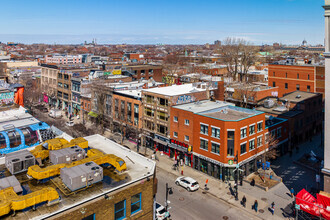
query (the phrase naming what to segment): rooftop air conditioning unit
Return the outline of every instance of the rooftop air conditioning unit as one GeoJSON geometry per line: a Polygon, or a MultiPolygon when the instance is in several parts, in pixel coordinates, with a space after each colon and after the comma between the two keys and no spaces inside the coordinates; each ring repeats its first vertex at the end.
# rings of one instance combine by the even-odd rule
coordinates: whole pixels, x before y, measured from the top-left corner
{"type": "Polygon", "coordinates": [[[264,101],[264,107],[266,108],[270,108],[274,107],[275,104],[273,100],[269,99],[268,99],[264,101]]]}

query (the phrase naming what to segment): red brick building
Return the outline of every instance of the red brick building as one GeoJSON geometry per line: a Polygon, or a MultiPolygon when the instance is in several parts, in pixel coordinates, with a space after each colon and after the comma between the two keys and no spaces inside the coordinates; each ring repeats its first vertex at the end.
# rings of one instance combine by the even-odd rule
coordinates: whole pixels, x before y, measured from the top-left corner
{"type": "Polygon", "coordinates": [[[324,93],[325,83],[324,85],[325,73],[324,66],[306,65],[287,65],[269,64],[268,69],[268,85],[274,87],[279,87],[278,96],[281,97],[285,94],[298,90],[299,91],[311,92],[315,92],[322,93],[324,97],[324,93]]]}
{"type": "Polygon", "coordinates": [[[185,144],[175,150],[175,156],[179,150],[180,158],[183,152],[186,164],[190,165],[196,169],[217,178],[225,180],[229,179],[233,179],[233,171],[238,163],[244,171],[244,176],[256,170],[255,164],[257,155],[261,155],[268,146],[267,140],[270,135],[278,140],[277,149],[281,151],[286,148],[288,139],[287,132],[287,120],[283,119],[266,116],[264,112],[236,107],[223,102],[218,102],[212,107],[204,104],[205,111],[203,108],[203,104],[195,107],[190,104],[172,107],[171,116],[171,144],[173,144],[172,139],[185,144]],[[181,148],[189,148],[186,153],[181,148]],[[193,160],[191,161],[189,154],[193,154],[193,160]],[[189,125],[186,124],[189,119],[189,125]]]}

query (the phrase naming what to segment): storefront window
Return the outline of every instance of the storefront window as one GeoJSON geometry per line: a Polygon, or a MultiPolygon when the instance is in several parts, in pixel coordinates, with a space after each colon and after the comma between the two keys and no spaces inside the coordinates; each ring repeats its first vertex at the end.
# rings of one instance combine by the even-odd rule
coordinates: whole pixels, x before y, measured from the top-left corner
{"type": "Polygon", "coordinates": [[[203,173],[208,173],[208,162],[206,160],[202,159],[200,159],[200,171],[205,172],[203,173]]]}

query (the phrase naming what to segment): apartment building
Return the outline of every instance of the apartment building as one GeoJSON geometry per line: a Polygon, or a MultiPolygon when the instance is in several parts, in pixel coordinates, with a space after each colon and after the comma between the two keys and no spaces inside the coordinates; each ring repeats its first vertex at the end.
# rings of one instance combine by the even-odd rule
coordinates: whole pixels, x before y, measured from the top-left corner
{"type": "Polygon", "coordinates": [[[320,93],[316,93],[300,91],[294,91],[278,99],[274,98],[270,98],[263,101],[258,104],[261,105],[255,109],[265,112],[270,115],[280,118],[287,119],[288,123],[289,145],[291,150],[299,143],[303,141],[309,140],[314,135],[322,130],[322,121],[324,117],[323,109],[322,94],[320,93]]]}
{"type": "Polygon", "coordinates": [[[325,73],[324,66],[304,64],[305,65],[289,65],[269,64],[268,69],[268,85],[273,87],[277,87],[279,88],[278,92],[278,96],[281,97],[285,94],[290,93],[294,91],[301,91],[317,93],[322,93],[324,99],[325,79],[325,73]]]}
{"type": "Polygon", "coordinates": [[[113,106],[113,123],[115,127],[114,130],[115,132],[119,132],[124,135],[131,140],[136,141],[141,130],[142,126],[142,94],[141,90],[124,90],[120,91],[114,91],[112,96],[113,106]]]}
{"type": "Polygon", "coordinates": [[[171,106],[188,103],[200,100],[210,99],[213,97],[223,97],[223,82],[222,82],[204,83],[199,83],[179,85],[175,85],[168,87],[146,89],[142,90],[143,116],[143,134],[142,143],[150,148],[157,149],[165,153],[169,154],[170,132],[170,124],[171,106]]]}
{"type": "Polygon", "coordinates": [[[158,82],[162,82],[162,66],[158,65],[142,64],[140,65],[133,65],[123,66],[122,69],[122,74],[125,75],[132,77],[133,81],[136,80],[145,79],[147,80],[152,78],[153,79],[158,82]]]}
{"type": "Polygon", "coordinates": [[[42,68],[41,69],[41,93],[42,93],[44,97],[43,98],[44,101],[52,106],[56,106],[57,102],[57,84],[58,86],[57,79],[59,71],[59,70],[57,66],[51,65],[41,64],[42,68]]]}
{"type": "Polygon", "coordinates": [[[80,55],[56,55],[52,56],[46,56],[45,59],[45,63],[54,64],[75,64],[82,63],[82,58],[84,58],[80,55]]]}

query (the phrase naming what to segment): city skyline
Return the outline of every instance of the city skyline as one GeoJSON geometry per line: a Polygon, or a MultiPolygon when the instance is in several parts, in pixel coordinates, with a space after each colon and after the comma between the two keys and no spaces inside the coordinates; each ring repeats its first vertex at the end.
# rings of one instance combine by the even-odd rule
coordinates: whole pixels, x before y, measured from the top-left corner
{"type": "Polygon", "coordinates": [[[5,19],[1,19],[0,42],[12,41],[24,43],[79,44],[85,41],[91,42],[94,37],[99,44],[118,44],[122,43],[135,44],[200,44],[211,43],[215,40],[222,40],[227,37],[235,37],[242,38],[254,44],[270,44],[274,42],[285,44],[300,44],[305,38],[309,44],[324,44],[324,19],[321,15],[323,10],[323,1],[303,0],[278,0],[264,1],[256,0],[247,2],[240,0],[234,3],[226,1],[211,1],[201,4],[197,1],[168,1],[166,5],[162,5],[161,2],[154,2],[145,0],[137,2],[108,1],[100,0],[92,4],[86,1],[67,1],[45,2],[37,0],[32,2],[16,1],[18,4],[2,3],[2,7],[7,9],[1,13],[5,19]]]}

